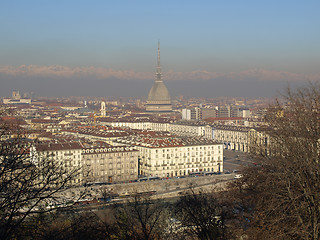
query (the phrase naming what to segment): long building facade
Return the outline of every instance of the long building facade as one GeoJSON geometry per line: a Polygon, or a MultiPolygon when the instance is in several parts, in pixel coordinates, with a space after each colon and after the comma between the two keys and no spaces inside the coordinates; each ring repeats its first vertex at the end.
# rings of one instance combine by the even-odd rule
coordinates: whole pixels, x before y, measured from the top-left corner
{"type": "Polygon", "coordinates": [[[110,146],[112,145],[101,147],[85,147],[80,143],[72,142],[70,143],[50,143],[37,145],[31,149],[31,157],[36,161],[38,157],[45,159],[49,159],[53,160],[58,164],[62,163],[65,169],[70,172],[78,169],[79,173],[75,179],[70,183],[73,185],[80,185],[85,183],[108,182],[110,183],[117,182],[134,180],[138,178],[138,160],[139,152],[132,147],[124,146],[110,146]]]}
{"type": "Polygon", "coordinates": [[[124,144],[133,145],[139,152],[139,171],[140,175],[148,176],[169,177],[175,177],[188,175],[192,172],[223,172],[223,144],[210,140],[199,137],[176,137],[169,135],[154,135],[150,134],[144,135],[131,136],[118,141],[124,144]]]}
{"type": "Polygon", "coordinates": [[[182,146],[163,147],[141,146],[138,147],[140,154],[140,171],[141,175],[149,176],[170,177],[184,176],[194,172],[223,172],[223,148],[222,144],[210,143],[199,144],[182,146]]]}

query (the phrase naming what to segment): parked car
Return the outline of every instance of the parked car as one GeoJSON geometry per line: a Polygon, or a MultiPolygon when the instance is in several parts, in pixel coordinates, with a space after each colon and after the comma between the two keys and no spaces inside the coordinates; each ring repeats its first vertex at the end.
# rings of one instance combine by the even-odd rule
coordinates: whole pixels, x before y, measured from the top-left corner
{"type": "Polygon", "coordinates": [[[239,179],[243,177],[243,175],[241,174],[236,174],[234,177],[234,179],[239,179]]]}

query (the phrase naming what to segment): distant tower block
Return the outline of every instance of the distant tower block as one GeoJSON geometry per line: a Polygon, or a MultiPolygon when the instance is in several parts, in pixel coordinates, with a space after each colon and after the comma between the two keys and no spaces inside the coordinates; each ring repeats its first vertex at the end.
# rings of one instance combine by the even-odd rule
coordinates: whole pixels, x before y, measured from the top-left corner
{"type": "Polygon", "coordinates": [[[146,105],[146,111],[151,112],[171,112],[172,110],[171,98],[167,88],[164,83],[162,79],[161,69],[160,64],[160,44],[158,41],[158,50],[157,67],[156,76],[154,84],[149,92],[148,97],[148,99],[146,105]]]}
{"type": "Polygon", "coordinates": [[[104,117],[106,116],[106,105],[105,101],[102,101],[101,104],[100,115],[104,117]]]}

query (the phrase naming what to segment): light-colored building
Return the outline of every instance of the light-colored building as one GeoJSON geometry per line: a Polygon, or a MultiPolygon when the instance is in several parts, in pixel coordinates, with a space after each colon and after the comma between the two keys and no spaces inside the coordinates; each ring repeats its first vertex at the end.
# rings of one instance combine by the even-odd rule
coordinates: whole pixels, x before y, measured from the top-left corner
{"type": "Polygon", "coordinates": [[[191,119],[191,110],[189,109],[182,109],[182,120],[186,120],[190,121],[191,119]]]}
{"type": "Polygon", "coordinates": [[[191,120],[197,121],[202,120],[202,109],[198,107],[194,107],[196,108],[191,109],[191,120]]]}
{"type": "Polygon", "coordinates": [[[146,130],[159,131],[163,131],[171,133],[180,136],[202,136],[209,139],[212,139],[212,127],[208,125],[199,123],[200,122],[190,122],[186,121],[182,122],[168,123],[144,121],[126,122],[116,121],[118,122],[103,122],[103,124],[115,127],[125,127],[133,129],[146,130]]]}
{"type": "Polygon", "coordinates": [[[213,139],[216,141],[224,144],[224,148],[239,151],[248,152],[249,150],[249,134],[250,128],[246,127],[234,126],[220,125],[222,126],[217,126],[213,127],[213,139]]]}
{"type": "Polygon", "coordinates": [[[74,142],[69,143],[53,143],[39,144],[31,148],[31,158],[36,162],[38,157],[43,159],[47,159],[54,160],[58,164],[62,164],[67,172],[70,172],[75,170],[79,170],[79,174],[74,178],[70,184],[79,185],[83,183],[82,167],[82,150],[83,146],[81,144],[74,142]]]}
{"type": "Polygon", "coordinates": [[[106,105],[105,101],[102,101],[101,104],[100,113],[101,117],[105,117],[106,115],[106,105]]]}
{"type": "Polygon", "coordinates": [[[29,98],[21,98],[21,96],[19,92],[19,91],[14,90],[12,93],[12,98],[4,98],[3,100],[3,104],[31,104],[31,99],[29,98]]]}
{"type": "Polygon", "coordinates": [[[239,117],[248,118],[251,116],[250,110],[248,109],[239,109],[239,116],[238,114],[239,117]]]}
{"type": "Polygon", "coordinates": [[[230,105],[226,105],[224,106],[218,106],[217,113],[217,117],[222,118],[232,117],[231,116],[231,109],[230,105]]]}
{"type": "Polygon", "coordinates": [[[138,146],[140,153],[140,171],[141,175],[149,176],[170,177],[187,175],[192,172],[223,172],[223,148],[222,144],[218,144],[206,141],[200,142],[195,141],[185,145],[151,146],[138,146]]]}
{"type": "Polygon", "coordinates": [[[223,172],[223,144],[219,144],[211,140],[197,137],[181,138],[169,136],[168,137],[160,136],[144,136],[140,135],[138,136],[132,136],[122,139],[121,142],[130,145],[134,145],[137,150],[139,150],[139,164],[140,168],[139,171],[141,175],[149,176],[170,177],[187,175],[192,172],[223,172]]]}
{"type": "Polygon", "coordinates": [[[75,142],[68,143],[55,143],[39,144],[31,148],[31,157],[35,164],[38,158],[54,160],[58,165],[62,163],[68,173],[76,169],[79,170],[79,174],[70,184],[78,185],[90,182],[114,182],[134,180],[138,178],[138,159],[139,151],[129,146],[120,146],[84,147],[81,143],[75,142]]]}
{"type": "Polygon", "coordinates": [[[249,132],[248,131],[249,141],[249,146],[248,151],[251,153],[256,154],[260,154],[262,150],[263,152],[263,154],[269,154],[270,146],[272,143],[272,137],[270,137],[269,133],[268,135],[266,129],[262,127],[258,127],[254,128],[251,128],[249,132]]]}
{"type": "Polygon", "coordinates": [[[201,109],[202,113],[202,119],[204,120],[208,118],[213,118],[217,117],[217,109],[213,108],[203,108],[201,109]]]}
{"type": "Polygon", "coordinates": [[[168,132],[180,136],[202,136],[208,139],[212,139],[212,127],[208,125],[204,124],[200,124],[199,122],[175,122],[177,123],[172,123],[168,125],[168,132]]]}
{"type": "Polygon", "coordinates": [[[123,146],[110,146],[106,147],[94,148],[82,148],[82,157],[83,163],[85,167],[89,174],[88,182],[97,182],[108,183],[134,180],[138,178],[138,159],[139,151],[134,149],[133,147],[123,146]]]}

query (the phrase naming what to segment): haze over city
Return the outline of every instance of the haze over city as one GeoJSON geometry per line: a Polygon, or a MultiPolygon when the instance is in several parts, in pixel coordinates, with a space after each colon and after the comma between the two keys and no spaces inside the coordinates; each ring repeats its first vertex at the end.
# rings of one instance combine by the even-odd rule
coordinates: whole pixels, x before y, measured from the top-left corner
{"type": "Polygon", "coordinates": [[[320,5],[319,1],[193,1],[163,1],[159,2],[141,1],[56,1],[52,2],[34,1],[5,1],[0,8],[0,25],[2,29],[0,51],[0,97],[10,96],[12,90],[33,91],[39,96],[146,96],[153,83],[156,61],[157,42],[160,38],[161,46],[161,64],[164,80],[172,96],[181,95],[199,97],[233,96],[238,97],[274,97],[289,84],[293,86],[301,85],[308,81],[318,81],[320,77],[319,63],[320,59],[320,34],[317,30],[320,22],[318,11],[320,5]]]}

